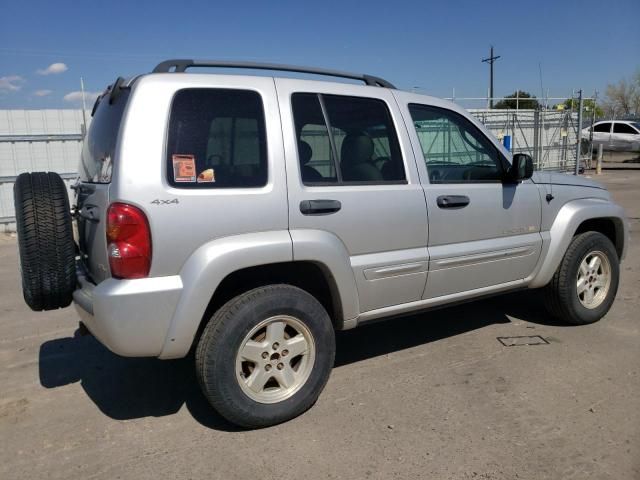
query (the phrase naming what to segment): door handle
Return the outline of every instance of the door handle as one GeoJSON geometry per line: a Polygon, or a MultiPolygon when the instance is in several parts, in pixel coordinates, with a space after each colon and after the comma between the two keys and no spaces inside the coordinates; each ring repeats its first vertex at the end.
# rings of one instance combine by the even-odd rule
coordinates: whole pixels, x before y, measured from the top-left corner
{"type": "Polygon", "coordinates": [[[437,197],[437,204],[439,208],[462,208],[468,205],[470,201],[469,197],[462,195],[445,195],[437,197]]]}
{"type": "Polygon", "coordinates": [[[300,202],[300,210],[302,214],[307,215],[325,215],[332,214],[338,212],[341,208],[341,202],[336,200],[330,200],[318,199],[316,200],[304,200],[300,202]]]}

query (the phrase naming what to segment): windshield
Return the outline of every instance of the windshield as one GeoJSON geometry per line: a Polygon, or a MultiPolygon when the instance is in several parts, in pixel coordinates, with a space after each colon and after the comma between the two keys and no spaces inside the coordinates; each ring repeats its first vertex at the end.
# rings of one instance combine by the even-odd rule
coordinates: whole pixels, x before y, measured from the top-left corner
{"type": "Polygon", "coordinates": [[[639,132],[640,130],[640,122],[630,122],[632,126],[633,125],[639,132]]]}

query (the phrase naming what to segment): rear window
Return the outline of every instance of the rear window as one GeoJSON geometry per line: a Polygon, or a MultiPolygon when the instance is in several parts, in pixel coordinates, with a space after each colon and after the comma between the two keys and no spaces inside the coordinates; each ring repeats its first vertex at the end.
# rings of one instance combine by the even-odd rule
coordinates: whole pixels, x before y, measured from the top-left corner
{"type": "Polygon", "coordinates": [[[264,186],[267,182],[267,153],[264,111],[260,95],[252,91],[223,89],[185,89],[177,92],[173,100],[170,119],[167,152],[167,171],[169,184],[179,188],[244,188],[264,186]]]}
{"type": "Polygon", "coordinates": [[[80,165],[80,175],[81,181],[93,183],[110,183],[112,174],[114,157],[119,130],[125,107],[129,97],[130,89],[122,89],[119,94],[110,103],[108,95],[99,101],[92,119],[90,127],[84,140],[80,165]]]}

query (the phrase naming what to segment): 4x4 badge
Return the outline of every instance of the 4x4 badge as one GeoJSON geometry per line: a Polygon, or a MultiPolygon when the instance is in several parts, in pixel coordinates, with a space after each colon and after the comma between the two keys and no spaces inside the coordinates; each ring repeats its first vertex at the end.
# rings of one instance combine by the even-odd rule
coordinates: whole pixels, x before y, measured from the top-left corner
{"type": "Polygon", "coordinates": [[[158,205],[162,205],[179,204],[179,199],[175,198],[170,200],[162,199],[156,199],[150,202],[152,204],[158,205]]]}

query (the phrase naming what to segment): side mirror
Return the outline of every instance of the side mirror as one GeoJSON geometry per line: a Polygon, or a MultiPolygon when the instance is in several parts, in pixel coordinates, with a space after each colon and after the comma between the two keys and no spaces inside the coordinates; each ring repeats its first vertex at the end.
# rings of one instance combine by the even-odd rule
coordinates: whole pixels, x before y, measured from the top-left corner
{"type": "Polygon", "coordinates": [[[506,181],[519,182],[531,178],[533,171],[533,160],[528,154],[518,153],[513,155],[513,161],[511,167],[506,174],[506,181]]]}

